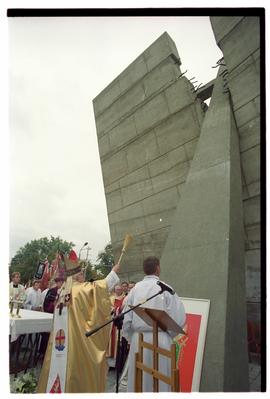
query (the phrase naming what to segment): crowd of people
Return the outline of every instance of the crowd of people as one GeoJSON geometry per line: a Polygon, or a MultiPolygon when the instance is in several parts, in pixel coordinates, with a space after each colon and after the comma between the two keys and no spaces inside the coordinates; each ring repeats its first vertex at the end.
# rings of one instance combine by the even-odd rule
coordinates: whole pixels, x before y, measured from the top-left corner
{"type": "MultiPolygon", "coordinates": [[[[41,311],[53,314],[55,307],[57,295],[65,280],[64,276],[59,274],[48,282],[48,287],[41,291],[41,287],[42,285],[40,280],[33,279],[32,283],[30,287],[25,286],[20,283],[21,279],[20,272],[13,272],[11,276],[11,281],[9,285],[9,294],[11,300],[19,300],[24,303],[22,308],[35,311],[41,311]]],[[[124,305],[124,301],[131,289],[135,286],[135,282],[131,281],[130,282],[124,281],[114,286],[110,296],[111,306],[111,315],[112,317],[121,313],[124,305]]],[[[117,355],[117,347],[116,340],[117,340],[116,327],[112,322],[111,329],[111,336],[107,352],[107,357],[115,360],[110,365],[115,368],[115,362],[117,355]]],[[[49,333],[43,333],[40,348],[41,355],[45,353],[49,337],[49,333]]],[[[82,270],[75,276],[75,280],[79,283],[85,283],[85,275],[82,270]]],[[[127,354],[127,344],[125,338],[121,336],[121,347],[126,349],[121,351],[127,354]]],[[[121,362],[120,371],[123,368],[124,358],[121,362]]]]}
{"type": "MultiPolygon", "coordinates": [[[[114,365],[120,373],[127,362],[128,366],[128,392],[134,392],[134,357],[137,349],[138,333],[143,331],[145,340],[151,342],[152,328],[148,325],[133,312],[129,312],[125,315],[122,328],[116,323],[108,323],[113,317],[119,315],[159,291],[160,261],[155,257],[147,257],[143,263],[144,279],[136,283],[132,281],[120,281],[118,274],[120,270],[120,265],[116,263],[106,278],[100,280],[85,282],[85,276],[73,251],[73,255],[65,258],[66,276],[57,275],[49,281],[49,286],[41,292],[40,281],[34,280],[31,287],[26,289],[20,282],[20,273],[14,272],[11,277],[10,290],[10,298],[24,300],[24,309],[54,313],[53,329],[51,333],[43,333],[40,348],[45,354],[37,391],[38,393],[53,392],[77,393],[82,392],[105,392],[108,357],[115,360],[114,365]],[[86,331],[103,325],[105,321],[108,326],[87,339],[86,331]],[[117,353],[117,340],[119,333],[121,343],[119,347],[121,353],[117,353]],[[57,344],[62,339],[62,345],[57,344]]],[[[166,311],[182,328],[185,323],[185,311],[182,303],[177,294],[172,295],[168,291],[164,292],[148,302],[146,307],[150,307],[166,311]]],[[[159,342],[161,347],[169,348],[172,342],[172,337],[164,332],[159,332],[159,342]]],[[[144,374],[143,381],[143,391],[152,392],[152,377],[144,374]]],[[[159,366],[161,371],[167,375],[170,371],[170,362],[161,357],[159,366]]],[[[152,362],[149,350],[145,350],[144,362],[151,367],[152,362]]],[[[167,384],[160,382],[160,391],[171,391],[167,384]]]]}
{"type": "Polygon", "coordinates": [[[41,291],[40,287],[42,283],[38,280],[33,279],[31,287],[25,287],[24,285],[20,284],[21,276],[19,272],[13,272],[11,276],[11,281],[9,285],[9,290],[10,300],[13,300],[23,302],[23,308],[25,309],[37,311],[42,311],[50,313],[54,313],[54,304],[56,297],[58,289],[60,289],[64,281],[64,277],[56,277],[51,280],[48,287],[45,290],[41,291]]]}
{"type": "MultiPolygon", "coordinates": [[[[23,308],[36,311],[42,311],[50,313],[54,313],[54,307],[57,293],[65,280],[65,276],[57,276],[51,279],[48,284],[48,287],[41,291],[41,281],[39,280],[33,279],[31,287],[28,287],[20,283],[21,279],[20,272],[13,272],[11,275],[11,281],[9,285],[9,290],[10,300],[19,300],[23,302],[23,308]]],[[[133,281],[128,282],[124,281],[115,286],[111,292],[112,314],[117,314],[122,307],[124,299],[135,285],[133,281]]],[[[83,271],[80,271],[76,276],[76,280],[80,283],[85,283],[85,276],[83,271]]]]}

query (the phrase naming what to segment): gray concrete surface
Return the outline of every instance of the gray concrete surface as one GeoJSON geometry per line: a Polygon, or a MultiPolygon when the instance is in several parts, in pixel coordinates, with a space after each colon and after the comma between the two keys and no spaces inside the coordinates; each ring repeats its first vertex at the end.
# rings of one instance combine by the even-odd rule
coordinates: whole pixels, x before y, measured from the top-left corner
{"type": "MultiPolygon", "coordinates": [[[[238,379],[238,389],[226,370],[234,370],[236,376],[241,368],[239,349],[247,344],[245,317],[246,308],[249,321],[260,323],[260,115],[260,39],[259,18],[240,16],[236,17],[210,17],[216,40],[224,55],[224,91],[230,91],[231,108],[225,107],[220,103],[216,110],[220,120],[214,119],[216,126],[223,123],[229,109],[231,121],[235,120],[237,130],[228,123],[228,132],[235,144],[227,143],[232,152],[221,168],[224,146],[215,140],[218,128],[214,129],[208,124],[209,137],[203,144],[200,140],[202,127],[209,116],[213,97],[208,112],[192,91],[192,86],[185,77],[180,77],[180,59],[172,39],[165,33],[131,64],[106,88],[94,100],[94,106],[99,146],[110,228],[115,257],[119,256],[125,233],[134,234],[134,242],[123,262],[124,273],[121,278],[136,280],[142,278],[141,267],[143,258],[152,254],[162,257],[162,261],[166,266],[168,250],[164,247],[176,218],[176,207],[180,208],[188,185],[188,179],[192,166],[202,186],[206,175],[210,181],[196,203],[196,190],[191,190],[185,217],[179,225],[175,240],[169,245],[174,254],[174,260],[169,260],[173,266],[167,269],[165,278],[170,278],[177,291],[181,291],[181,279],[186,282],[191,274],[193,283],[186,283],[184,289],[197,299],[201,292],[207,298],[207,288],[220,289],[214,297],[213,305],[229,315],[241,315],[240,320],[228,317],[225,322],[227,328],[225,345],[218,347],[219,352],[224,351],[224,363],[219,370],[213,355],[212,379],[217,381],[222,373],[224,381],[219,381],[221,390],[240,389],[246,390],[244,380],[238,379]],[[212,284],[190,271],[197,266],[190,259],[201,259],[203,264],[216,278],[212,284]],[[237,173],[226,180],[227,176],[240,159],[241,167],[241,176],[237,173]],[[212,244],[223,238],[228,237],[228,245],[212,244]],[[219,202],[220,211],[215,214],[215,223],[211,212],[219,202]],[[179,252],[178,240],[183,230],[185,234],[179,252]],[[184,264],[184,270],[177,270],[177,259],[184,264]],[[205,166],[209,160],[209,147],[211,151],[211,164],[206,172],[205,166]],[[233,329],[242,332],[237,339],[233,338],[233,329]],[[201,145],[200,160],[196,159],[198,152],[198,141],[201,145]],[[204,213],[205,198],[211,199],[209,203],[204,213]],[[245,243],[245,256],[243,257],[243,235],[245,243]],[[244,235],[238,229],[244,224],[244,235]],[[189,218],[194,219],[194,223],[185,223],[189,218]],[[243,258],[245,263],[246,277],[243,272],[243,258]],[[210,202],[215,198],[214,208],[210,202]],[[240,242],[240,251],[235,244],[240,242]],[[246,306],[242,295],[246,295],[246,306]],[[237,142],[237,150],[232,149],[237,142]]],[[[247,375],[247,361],[243,359],[242,376],[247,375]]],[[[211,340],[212,350],[216,350],[215,344],[211,340]]],[[[202,381],[202,390],[208,389],[202,381]]]]}
{"type": "Polygon", "coordinates": [[[235,118],[239,133],[243,189],[244,220],[245,232],[247,295],[248,320],[257,321],[260,316],[259,304],[260,300],[260,132],[260,22],[257,16],[240,17],[210,17],[211,22],[216,41],[223,53],[228,73],[227,77],[235,118]],[[253,302],[258,303],[257,310],[257,316],[254,312],[253,302]]]}
{"type": "Polygon", "coordinates": [[[228,94],[223,91],[222,69],[219,76],[216,80],[210,105],[202,126],[201,133],[185,184],[161,258],[162,272],[161,277],[174,287],[181,296],[186,297],[211,299],[201,383],[202,392],[221,391],[248,391],[248,366],[246,320],[244,252],[244,241],[242,211],[241,175],[238,137],[232,116],[232,111],[228,94]]]}
{"type": "Polygon", "coordinates": [[[136,280],[142,277],[141,267],[144,256],[151,255],[161,256],[174,213],[194,154],[204,116],[202,103],[192,91],[193,87],[185,76],[179,78],[181,72],[179,66],[180,60],[176,47],[168,34],[164,33],[106,88],[93,100],[100,155],[111,236],[115,257],[119,256],[125,234],[130,232],[134,237],[134,241],[122,263],[125,271],[121,278],[136,280]]]}

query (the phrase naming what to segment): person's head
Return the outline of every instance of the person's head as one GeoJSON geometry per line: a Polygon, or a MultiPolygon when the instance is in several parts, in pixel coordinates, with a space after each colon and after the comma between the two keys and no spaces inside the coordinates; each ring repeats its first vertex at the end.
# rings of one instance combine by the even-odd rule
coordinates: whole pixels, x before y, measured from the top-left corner
{"type": "Polygon", "coordinates": [[[55,284],[57,288],[61,288],[62,284],[63,286],[64,279],[60,277],[56,277],[54,280],[55,284]]]}
{"type": "Polygon", "coordinates": [[[37,291],[40,287],[40,281],[38,280],[34,280],[32,284],[33,289],[37,291]]]}
{"type": "Polygon", "coordinates": [[[129,291],[135,286],[135,282],[131,281],[130,281],[128,285],[128,289],[129,291]]]}
{"type": "Polygon", "coordinates": [[[51,280],[49,280],[47,288],[50,289],[56,286],[55,280],[53,279],[51,280]]]}
{"type": "Polygon", "coordinates": [[[143,263],[143,269],[145,274],[148,275],[155,275],[159,276],[160,274],[160,262],[158,258],[153,256],[150,256],[146,258],[143,263]]]}
{"type": "Polygon", "coordinates": [[[75,280],[80,283],[84,283],[85,281],[84,273],[85,272],[81,271],[80,272],[74,275],[75,280]]]}
{"type": "Polygon", "coordinates": [[[123,292],[122,286],[121,285],[117,285],[114,287],[114,291],[116,295],[117,296],[121,296],[123,292]]]}
{"type": "Polygon", "coordinates": [[[11,276],[11,279],[14,284],[18,284],[20,281],[20,273],[18,272],[13,272],[11,276]]]}
{"type": "Polygon", "coordinates": [[[128,282],[125,281],[121,283],[121,288],[122,286],[123,293],[127,293],[128,291],[128,282]]]}

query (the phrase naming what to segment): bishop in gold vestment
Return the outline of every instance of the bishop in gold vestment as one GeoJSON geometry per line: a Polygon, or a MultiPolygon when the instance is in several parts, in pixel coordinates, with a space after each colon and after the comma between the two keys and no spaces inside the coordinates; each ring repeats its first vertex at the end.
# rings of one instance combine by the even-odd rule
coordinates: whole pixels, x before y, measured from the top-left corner
{"type": "MultiPolygon", "coordinates": [[[[87,338],[85,335],[86,332],[104,323],[110,319],[111,306],[109,292],[119,281],[119,278],[116,273],[119,269],[119,265],[115,265],[112,270],[105,279],[89,283],[90,282],[83,283],[73,282],[70,291],[70,302],[66,307],[68,313],[67,324],[67,344],[65,380],[65,387],[59,387],[60,382],[57,370],[56,372],[57,378],[49,379],[50,370],[53,366],[51,359],[54,348],[57,338],[65,346],[65,335],[60,333],[60,336],[56,336],[55,330],[51,333],[37,389],[38,393],[52,392],[73,393],[96,393],[105,392],[105,387],[107,370],[106,357],[106,350],[108,346],[110,335],[110,324],[95,334],[87,338]]],[[[59,307],[55,307],[54,324],[56,321],[56,312],[59,312],[59,307]]],[[[62,329],[58,331],[63,332],[62,329]]]]}

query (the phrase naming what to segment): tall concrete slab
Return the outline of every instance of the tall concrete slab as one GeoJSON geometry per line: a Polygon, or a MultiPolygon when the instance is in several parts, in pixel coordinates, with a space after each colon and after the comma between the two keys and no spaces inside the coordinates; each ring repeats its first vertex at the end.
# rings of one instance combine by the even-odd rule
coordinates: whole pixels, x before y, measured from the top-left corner
{"type": "Polygon", "coordinates": [[[209,108],[205,116],[200,136],[173,220],[161,259],[162,277],[175,288],[179,295],[185,297],[211,299],[210,309],[200,388],[201,392],[225,392],[248,391],[248,365],[246,319],[243,212],[241,172],[238,133],[235,124],[228,93],[224,93],[224,79],[220,75],[216,80],[209,108]]]}
{"type": "Polygon", "coordinates": [[[111,237],[115,258],[119,256],[125,234],[130,232],[134,237],[134,241],[123,260],[122,277],[137,280],[142,276],[142,261],[147,255],[154,254],[160,257],[164,247],[175,209],[181,194],[196,146],[204,117],[203,104],[193,92],[193,86],[181,73],[180,66],[181,62],[175,44],[166,32],[140,55],[106,88],[93,100],[100,156],[108,213],[111,237]]]}
{"type": "Polygon", "coordinates": [[[247,304],[249,321],[258,325],[260,324],[260,302],[261,298],[260,289],[260,177],[260,72],[260,18],[257,16],[239,17],[210,17],[211,22],[216,41],[223,54],[227,69],[227,82],[231,97],[235,120],[239,132],[243,190],[242,194],[244,214],[246,271],[247,281],[247,304]]]}

